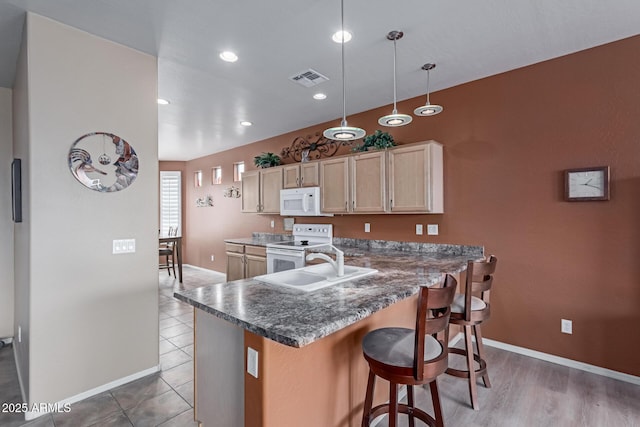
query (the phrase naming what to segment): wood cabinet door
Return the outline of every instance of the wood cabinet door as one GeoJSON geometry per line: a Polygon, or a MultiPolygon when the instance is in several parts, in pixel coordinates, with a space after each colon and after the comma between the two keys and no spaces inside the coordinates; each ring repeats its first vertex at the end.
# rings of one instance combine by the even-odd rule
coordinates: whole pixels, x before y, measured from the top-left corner
{"type": "Polygon", "coordinates": [[[232,281],[241,279],[245,278],[245,255],[240,253],[232,252],[226,252],[227,256],[226,281],[232,281]]]}
{"type": "Polygon", "coordinates": [[[301,178],[300,169],[300,165],[297,164],[293,165],[283,166],[283,188],[296,188],[300,186],[301,178]]]}
{"type": "Polygon", "coordinates": [[[424,213],[443,213],[443,181],[442,158],[442,147],[440,143],[433,142],[425,144],[419,144],[388,150],[389,166],[388,182],[389,186],[389,210],[393,213],[409,212],[424,213]]]}
{"type": "Polygon", "coordinates": [[[241,186],[242,208],[242,212],[259,212],[260,206],[260,171],[256,170],[252,171],[245,171],[242,176],[241,186]]]}
{"type": "Polygon", "coordinates": [[[245,255],[246,267],[245,272],[245,278],[250,278],[267,273],[267,267],[266,258],[258,256],[250,255],[245,255]]]}
{"type": "Polygon", "coordinates": [[[343,157],[319,162],[320,167],[321,211],[327,213],[345,213],[349,212],[349,157],[343,157]]]}
{"type": "Polygon", "coordinates": [[[261,207],[260,212],[265,213],[274,213],[278,214],[280,211],[280,191],[283,186],[283,170],[279,167],[274,168],[269,168],[260,171],[260,191],[261,207]]]}
{"type": "Polygon", "coordinates": [[[386,151],[377,151],[368,153],[356,155],[350,157],[351,165],[351,210],[355,213],[385,213],[386,187],[386,177],[385,173],[386,151]]]}
{"type": "Polygon", "coordinates": [[[319,162],[300,163],[300,187],[311,187],[320,185],[319,172],[319,162]]]}

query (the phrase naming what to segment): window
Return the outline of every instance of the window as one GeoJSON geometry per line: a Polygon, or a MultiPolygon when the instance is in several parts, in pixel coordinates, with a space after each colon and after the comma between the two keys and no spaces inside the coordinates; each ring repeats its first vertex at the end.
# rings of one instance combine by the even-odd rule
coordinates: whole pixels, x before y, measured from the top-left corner
{"type": "Polygon", "coordinates": [[[201,187],[202,185],[202,171],[196,171],[194,174],[194,186],[197,187],[201,187]]]}
{"type": "Polygon", "coordinates": [[[237,182],[242,180],[242,175],[244,172],[244,162],[236,162],[238,163],[234,163],[234,181],[237,182]]]}
{"type": "Polygon", "coordinates": [[[160,231],[162,235],[167,235],[170,227],[178,228],[180,234],[182,234],[181,225],[181,171],[160,171],[160,231]]]}
{"type": "Polygon", "coordinates": [[[218,167],[213,167],[212,170],[212,184],[222,184],[222,169],[219,165],[218,167]]]}

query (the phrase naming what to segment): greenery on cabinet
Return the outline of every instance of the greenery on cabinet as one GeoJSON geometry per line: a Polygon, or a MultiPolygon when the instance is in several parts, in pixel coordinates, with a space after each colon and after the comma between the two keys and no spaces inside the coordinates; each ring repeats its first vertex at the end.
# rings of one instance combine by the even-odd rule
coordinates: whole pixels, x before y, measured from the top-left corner
{"type": "Polygon", "coordinates": [[[267,152],[254,157],[254,163],[256,167],[263,168],[267,168],[280,165],[282,159],[277,155],[271,152],[267,152]]]}
{"type": "Polygon", "coordinates": [[[363,138],[363,144],[353,147],[352,151],[356,152],[367,151],[370,147],[374,149],[384,149],[396,146],[392,135],[387,132],[382,132],[381,130],[377,130],[372,134],[368,135],[363,138]]]}

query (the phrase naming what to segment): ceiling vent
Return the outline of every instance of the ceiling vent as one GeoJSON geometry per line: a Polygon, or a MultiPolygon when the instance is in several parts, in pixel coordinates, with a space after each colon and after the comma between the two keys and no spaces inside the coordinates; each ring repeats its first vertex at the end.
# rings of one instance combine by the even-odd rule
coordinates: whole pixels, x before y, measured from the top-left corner
{"type": "Polygon", "coordinates": [[[324,82],[330,80],[325,76],[312,69],[308,69],[308,70],[295,75],[290,77],[290,80],[299,84],[305,87],[312,87],[324,82]]]}

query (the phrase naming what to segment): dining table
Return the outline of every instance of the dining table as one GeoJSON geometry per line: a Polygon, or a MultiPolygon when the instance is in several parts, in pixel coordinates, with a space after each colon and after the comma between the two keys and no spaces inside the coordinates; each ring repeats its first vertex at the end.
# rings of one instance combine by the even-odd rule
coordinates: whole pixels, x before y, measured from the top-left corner
{"type": "Polygon", "coordinates": [[[176,259],[178,266],[178,274],[179,282],[182,283],[183,281],[182,258],[182,236],[178,235],[177,236],[161,235],[159,238],[160,245],[165,244],[172,244],[174,249],[174,255],[176,259]]]}

